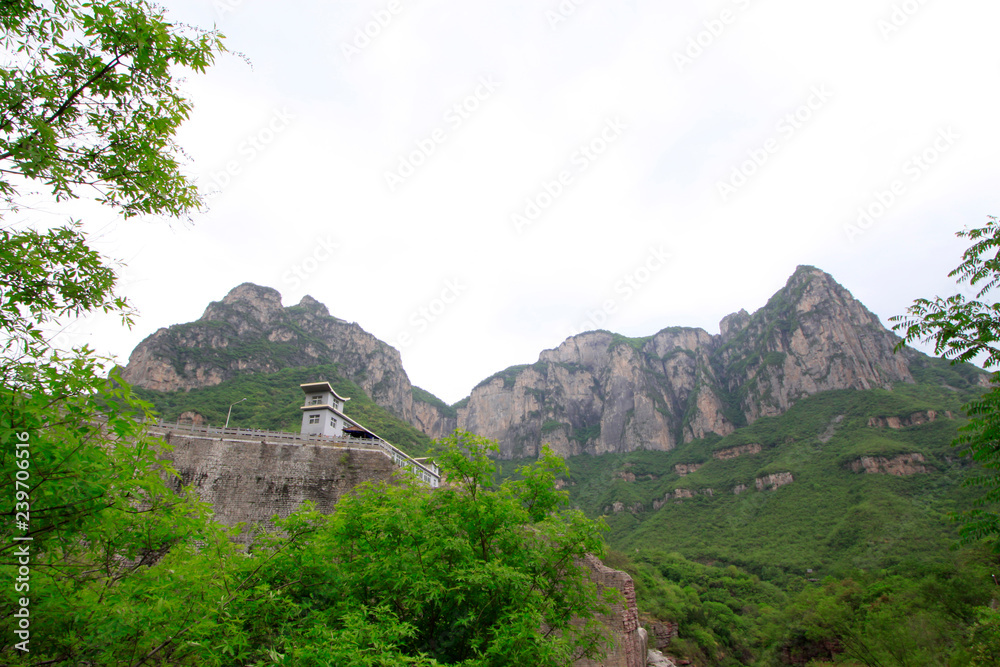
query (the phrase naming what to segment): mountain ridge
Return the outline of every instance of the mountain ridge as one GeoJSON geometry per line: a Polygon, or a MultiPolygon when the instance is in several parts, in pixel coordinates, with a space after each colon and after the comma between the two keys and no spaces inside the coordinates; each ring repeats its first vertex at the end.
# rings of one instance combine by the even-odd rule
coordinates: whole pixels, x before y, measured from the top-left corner
{"type": "Polygon", "coordinates": [[[889,387],[898,382],[913,382],[908,360],[921,353],[908,349],[899,356],[892,351],[900,340],[831,276],[813,266],[799,266],[782,288],[752,315],[743,309],[721,319],[719,335],[694,327],[667,327],[652,335],[635,339],[606,331],[585,332],[567,339],[558,347],[541,352],[536,363],[507,368],[479,383],[458,410],[456,426],[499,440],[502,457],[536,456],[544,439],[562,456],[653,449],[665,450],[712,433],[722,436],[761,417],[782,414],[799,398],[832,389],[889,387]]]}
{"type": "Polygon", "coordinates": [[[450,406],[409,381],[397,350],[359,327],[331,315],[325,305],[307,295],[295,306],[283,307],[277,290],[248,283],[237,286],[220,301],[210,303],[198,321],[160,329],[136,347],[122,376],[128,381],[146,389],[168,392],[215,385],[244,373],[272,373],[283,368],[336,363],[340,375],[361,387],[376,403],[435,439],[460,428],[498,440],[501,459],[535,456],[546,443],[562,456],[653,449],[667,450],[710,434],[723,436],[762,417],[783,414],[801,397],[832,389],[867,389],[915,382],[909,364],[921,354],[908,348],[898,355],[893,352],[899,339],[829,274],[805,264],[754,314],[741,310],[722,317],[717,335],[700,328],[669,326],[649,336],[632,338],[608,331],[584,332],[540,353],[537,362],[505,368],[475,385],[468,397],[450,406]]]}

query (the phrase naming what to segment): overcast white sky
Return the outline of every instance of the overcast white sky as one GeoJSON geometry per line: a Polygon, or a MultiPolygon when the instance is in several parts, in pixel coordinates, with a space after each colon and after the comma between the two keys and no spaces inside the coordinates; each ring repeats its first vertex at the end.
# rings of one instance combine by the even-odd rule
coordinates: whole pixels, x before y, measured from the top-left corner
{"type": "Polygon", "coordinates": [[[698,326],[717,334],[719,319],[736,309],[759,309],[801,263],[827,270],[885,322],[919,297],[955,291],[947,275],[966,245],[953,232],[998,214],[999,3],[994,0],[801,0],[625,1],[313,0],[163,0],[177,21],[222,29],[229,48],[248,57],[223,56],[207,76],[190,76],[184,85],[196,108],[178,139],[192,157],[191,172],[212,196],[210,209],[188,223],[122,222],[97,211],[86,222],[103,252],[126,263],[121,290],[141,312],[133,331],[98,318],[72,327],[66,336],[124,360],[155,329],[199,318],[207,305],[245,281],[277,288],[290,306],[307,294],[399,349],[411,381],[451,403],[463,398],[479,380],[512,364],[529,363],[580,329],[604,328],[637,337],[671,326],[698,326]],[[873,214],[858,225],[859,207],[873,214]]]}

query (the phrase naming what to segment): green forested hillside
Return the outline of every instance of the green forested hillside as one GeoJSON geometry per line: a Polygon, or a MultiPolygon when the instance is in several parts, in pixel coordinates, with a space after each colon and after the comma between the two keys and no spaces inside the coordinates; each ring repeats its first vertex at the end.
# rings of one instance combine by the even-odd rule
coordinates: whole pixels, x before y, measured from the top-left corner
{"type": "Polygon", "coordinates": [[[306,367],[291,368],[268,374],[248,373],[211,387],[172,392],[158,392],[136,387],[136,393],[153,405],[164,421],[174,421],[183,413],[193,411],[199,413],[213,426],[223,426],[231,404],[230,426],[298,432],[301,424],[301,410],[304,395],[298,385],[306,382],[329,381],[339,394],[350,399],[345,406],[346,414],[394,445],[414,455],[423,455],[431,445],[431,439],[376,404],[356,384],[339,376],[337,365],[319,365],[306,367]]]}
{"type": "MultiPolygon", "coordinates": [[[[917,382],[887,389],[831,391],[804,398],[782,416],[763,418],[729,435],[690,441],[669,452],[647,451],[570,458],[567,486],[572,504],[608,523],[609,564],[632,573],[645,623],[674,622],[680,633],[665,650],[699,665],[935,665],[994,664],[972,661],[976,648],[1000,625],[986,609],[995,594],[996,555],[977,545],[959,548],[955,514],[973,506],[978,490],[963,484],[976,470],[951,444],[965,420],[960,406],[981,392],[979,369],[922,357],[913,364],[917,382]],[[901,475],[863,471],[863,456],[874,471],[894,460],[901,475]]],[[[504,462],[504,471],[511,471],[519,462],[504,462]]]]}
{"type": "MultiPolygon", "coordinates": [[[[965,419],[960,407],[982,391],[979,369],[922,357],[910,361],[917,382],[886,389],[830,391],[802,399],[784,415],[763,418],[724,437],[714,436],[689,442],[671,450],[570,457],[565,483],[572,505],[607,524],[608,564],[632,574],[644,624],[677,623],[679,633],[664,650],[695,665],[974,665],[973,657],[1000,628],[1000,618],[987,610],[995,591],[996,556],[976,545],[955,549],[958,536],[954,514],[972,506],[978,490],[962,485],[976,470],[951,444],[965,419]],[[887,474],[883,467],[895,460],[902,475],[887,474]],[[883,472],[864,472],[863,457],[872,469],[883,472]]],[[[299,425],[300,383],[325,378],[350,399],[347,413],[385,438],[417,455],[428,451],[435,443],[369,400],[357,385],[339,376],[335,365],[240,376],[215,387],[170,393],[138,390],[168,421],[191,409],[220,425],[233,402],[231,426],[297,431],[299,425]]],[[[505,478],[525,461],[499,461],[505,478]]]]}
{"type": "Polygon", "coordinates": [[[690,442],[670,452],[641,452],[570,459],[572,501],[591,515],[606,514],[610,530],[608,536],[611,546],[639,545],[680,552],[690,557],[720,559],[776,580],[811,569],[821,575],[837,574],[855,567],[879,568],[912,556],[924,557],[941,552],[957,536],[947,515],[971,503],[975,492],[960,485],[970,472],[968,463],[950,447],[961,421],[957,392],[913,384],[886,390],[828,392],[802,400],[785,415],[761,420],[728,436],[690,442]],[[891,458],[916,453],[924,460],[916,465],[927,472],[903,476],[857,472],[849,467],[863,457],[891,458]],[[928,410],[938,413],[935,421],[898,429],[868,425],[871,418],[927,414],[928,410]],[[759,445],[760,451],[718,461],[712,454],[746,445],[759,445]],[[767,482],[770,475],[790,475],[792,481],[772,490],[767,482]],[[677,464],[702,466],[684,477],[677,472],[677,464]],[[765,481],[765,490],[757,490],[758,480],[765,481]],[[694,497],[676,497],[688,490],[694,497]]]}

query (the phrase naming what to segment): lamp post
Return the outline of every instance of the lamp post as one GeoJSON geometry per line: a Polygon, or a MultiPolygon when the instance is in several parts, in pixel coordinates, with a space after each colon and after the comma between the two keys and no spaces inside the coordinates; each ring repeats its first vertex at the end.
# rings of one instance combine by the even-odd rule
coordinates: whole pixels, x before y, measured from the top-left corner
{"type": "Polygon", "coordinates": [[[228,428],[228,426],[231,414],[232,408],[235,405],[248,399],[245,396],[244,398],[230,405],[229,410],[227,414],[227,419],[224,428],[228,428]]]}

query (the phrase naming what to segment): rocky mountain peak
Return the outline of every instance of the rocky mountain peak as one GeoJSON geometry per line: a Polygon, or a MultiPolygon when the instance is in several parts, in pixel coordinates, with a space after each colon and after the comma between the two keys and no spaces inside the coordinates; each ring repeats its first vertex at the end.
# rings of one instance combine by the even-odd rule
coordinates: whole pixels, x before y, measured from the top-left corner
{"type": "Polygon", "coordinates": [[[211,302],[200,319],[204,321],[221,321],[230,322],[237,320],[263,325],[271,323],[281,318],[283,314],[283,310],[280,293],[274,289],[247,282],[233,288],[220,302],[211,302]]]}
{"type": "Polygon", "coordinates": [[[784,289],[792,293],[797,312],[809,312],[818,307],[835,302],[842,305],[855,304],[867,313],[866,309],[854,299],[852,294],[841,285],[829,274],[811,266],[799,266],[796,271],[789,279],[784,289]]]}
{"type": "Polygon", "coordinates": [[[330,313],[327,307],[309,295],[305,295],[296,306],[314,316],[325,317],[330,317],[330,313]]]}
{"type": "Polygon", "coordinates": [[[720,329],[720,333],[722,337],[726,338],[730,337],[745,327],[750,322],[750,315],[744,308],[739,311],[728,315],[721,320],[719,325],[720,329]]]}
{"type": "Polygon", "coordinates": [[[346,379],[353,380],[377,403],[405,421],[413,422],[412,387],[401,363],[398,351],[365,331],[359,326],[331,316],[326,306],[310,296],[304,297],[297,306],[282,307],[280,292],[272,288],[246,283],[233,289],[221,300],[210,304],[199,320],[162,329],[140,343],[132,353],[122,376],[130,383],[153,390],[169,392],[216,385],[244,373],[270,373],[286,368],[335,363],[346,379]]]}
{"type": "Polygon", "coordinates": [[[906,356],[893,354],[898,338],[831,276],[813,266],[800,266],[764,307],[751,314],[743,309],[722,319],[718,336],[697,328],[671,327],[645,338],[629,338],[601,330],[573,336],[555,349],[542,352],[536,364],[508,369],[475,388],[457,415],[459,427],[499,440],[503,457],[533,456],[544,442],[563,455],[651,449],[671,449],[679,443],[713,434],[724,435],[761,417],[782,414],[801,397],[832,389],[868,389],[913,381],[906,356]]]}

